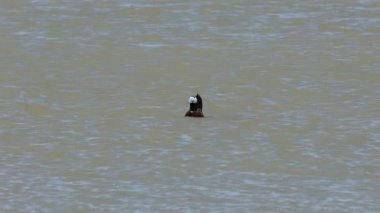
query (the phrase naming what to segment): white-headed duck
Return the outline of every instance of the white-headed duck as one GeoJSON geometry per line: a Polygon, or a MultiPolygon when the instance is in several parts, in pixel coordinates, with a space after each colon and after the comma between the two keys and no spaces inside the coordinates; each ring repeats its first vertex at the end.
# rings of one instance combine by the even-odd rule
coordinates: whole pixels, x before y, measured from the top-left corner
{"type": "Polygon", "coordinates": [[[189,109],[186,113],[185,116],[190,117],[204,117],[202,110],[203,106],[202,99],[200,95],[198,94],[194,97],[195,96],[190,96],[188,101],[190,106],[189,105],[189,109]]]}

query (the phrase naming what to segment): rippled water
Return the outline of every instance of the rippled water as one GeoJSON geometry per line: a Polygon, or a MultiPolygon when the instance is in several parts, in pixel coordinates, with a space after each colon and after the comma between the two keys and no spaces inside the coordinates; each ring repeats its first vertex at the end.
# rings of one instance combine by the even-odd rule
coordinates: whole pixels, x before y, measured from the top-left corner
{"type": "Polygon", "coordinates": [[[122,0],[97,1],[1,0],[0,8],[0,212],[264,212],[379,212],[380,144],[380,4],[378,0],[254,1],[235,0],[175,1],[171,0],[149,1],[122,0]],[[188,107],[187,98],[198,92],[203,96],[205,119],[183,118],[188,107]]]}

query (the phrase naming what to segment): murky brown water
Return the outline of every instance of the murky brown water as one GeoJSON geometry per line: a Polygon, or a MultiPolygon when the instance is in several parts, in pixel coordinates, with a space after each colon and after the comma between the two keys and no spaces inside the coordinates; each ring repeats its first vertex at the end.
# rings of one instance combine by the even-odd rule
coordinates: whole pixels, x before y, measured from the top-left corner
{"type": "Polygon", "coordinates": [[[328,212],[380,212],[380,151],[380,2],[376,0],[256,1],[232,0],[175,1],[171,0],[160,1],[114,0],[106,1],[0,0],[0,212],[328,212]],[[199,92],[204,100],[205,119],[184,118],[188,97],[199,92]]]}

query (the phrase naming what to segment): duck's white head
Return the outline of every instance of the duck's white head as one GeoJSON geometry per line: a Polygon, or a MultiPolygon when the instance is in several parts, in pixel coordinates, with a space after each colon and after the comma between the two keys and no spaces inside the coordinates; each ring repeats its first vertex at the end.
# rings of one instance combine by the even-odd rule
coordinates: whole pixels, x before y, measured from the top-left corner
{"type": "Polygon", "coordinates": [[[196,97],[190,96],[188,101],[190,104],[195,103],[197,103],[197,99],[195,98],[196,97]]]}

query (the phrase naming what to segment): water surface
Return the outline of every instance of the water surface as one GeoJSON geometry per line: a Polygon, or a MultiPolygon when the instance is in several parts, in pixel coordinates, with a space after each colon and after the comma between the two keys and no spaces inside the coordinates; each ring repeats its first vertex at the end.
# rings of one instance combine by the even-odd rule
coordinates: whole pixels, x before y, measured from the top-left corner
{"type": "Polygon", "coordinates": [[[255,1],[232,0],[176,1],[171,0],[153,1],[90,1],[2,0],[0,5],[0,208],[2,212],[267,212],[379,212],[380,144],[380,61],[380,4],[377,0],[255,1]],[[188,108],[187,99],[198,92],[203,96],[205,119],[195,119],[182,117],[188,108]]]}

